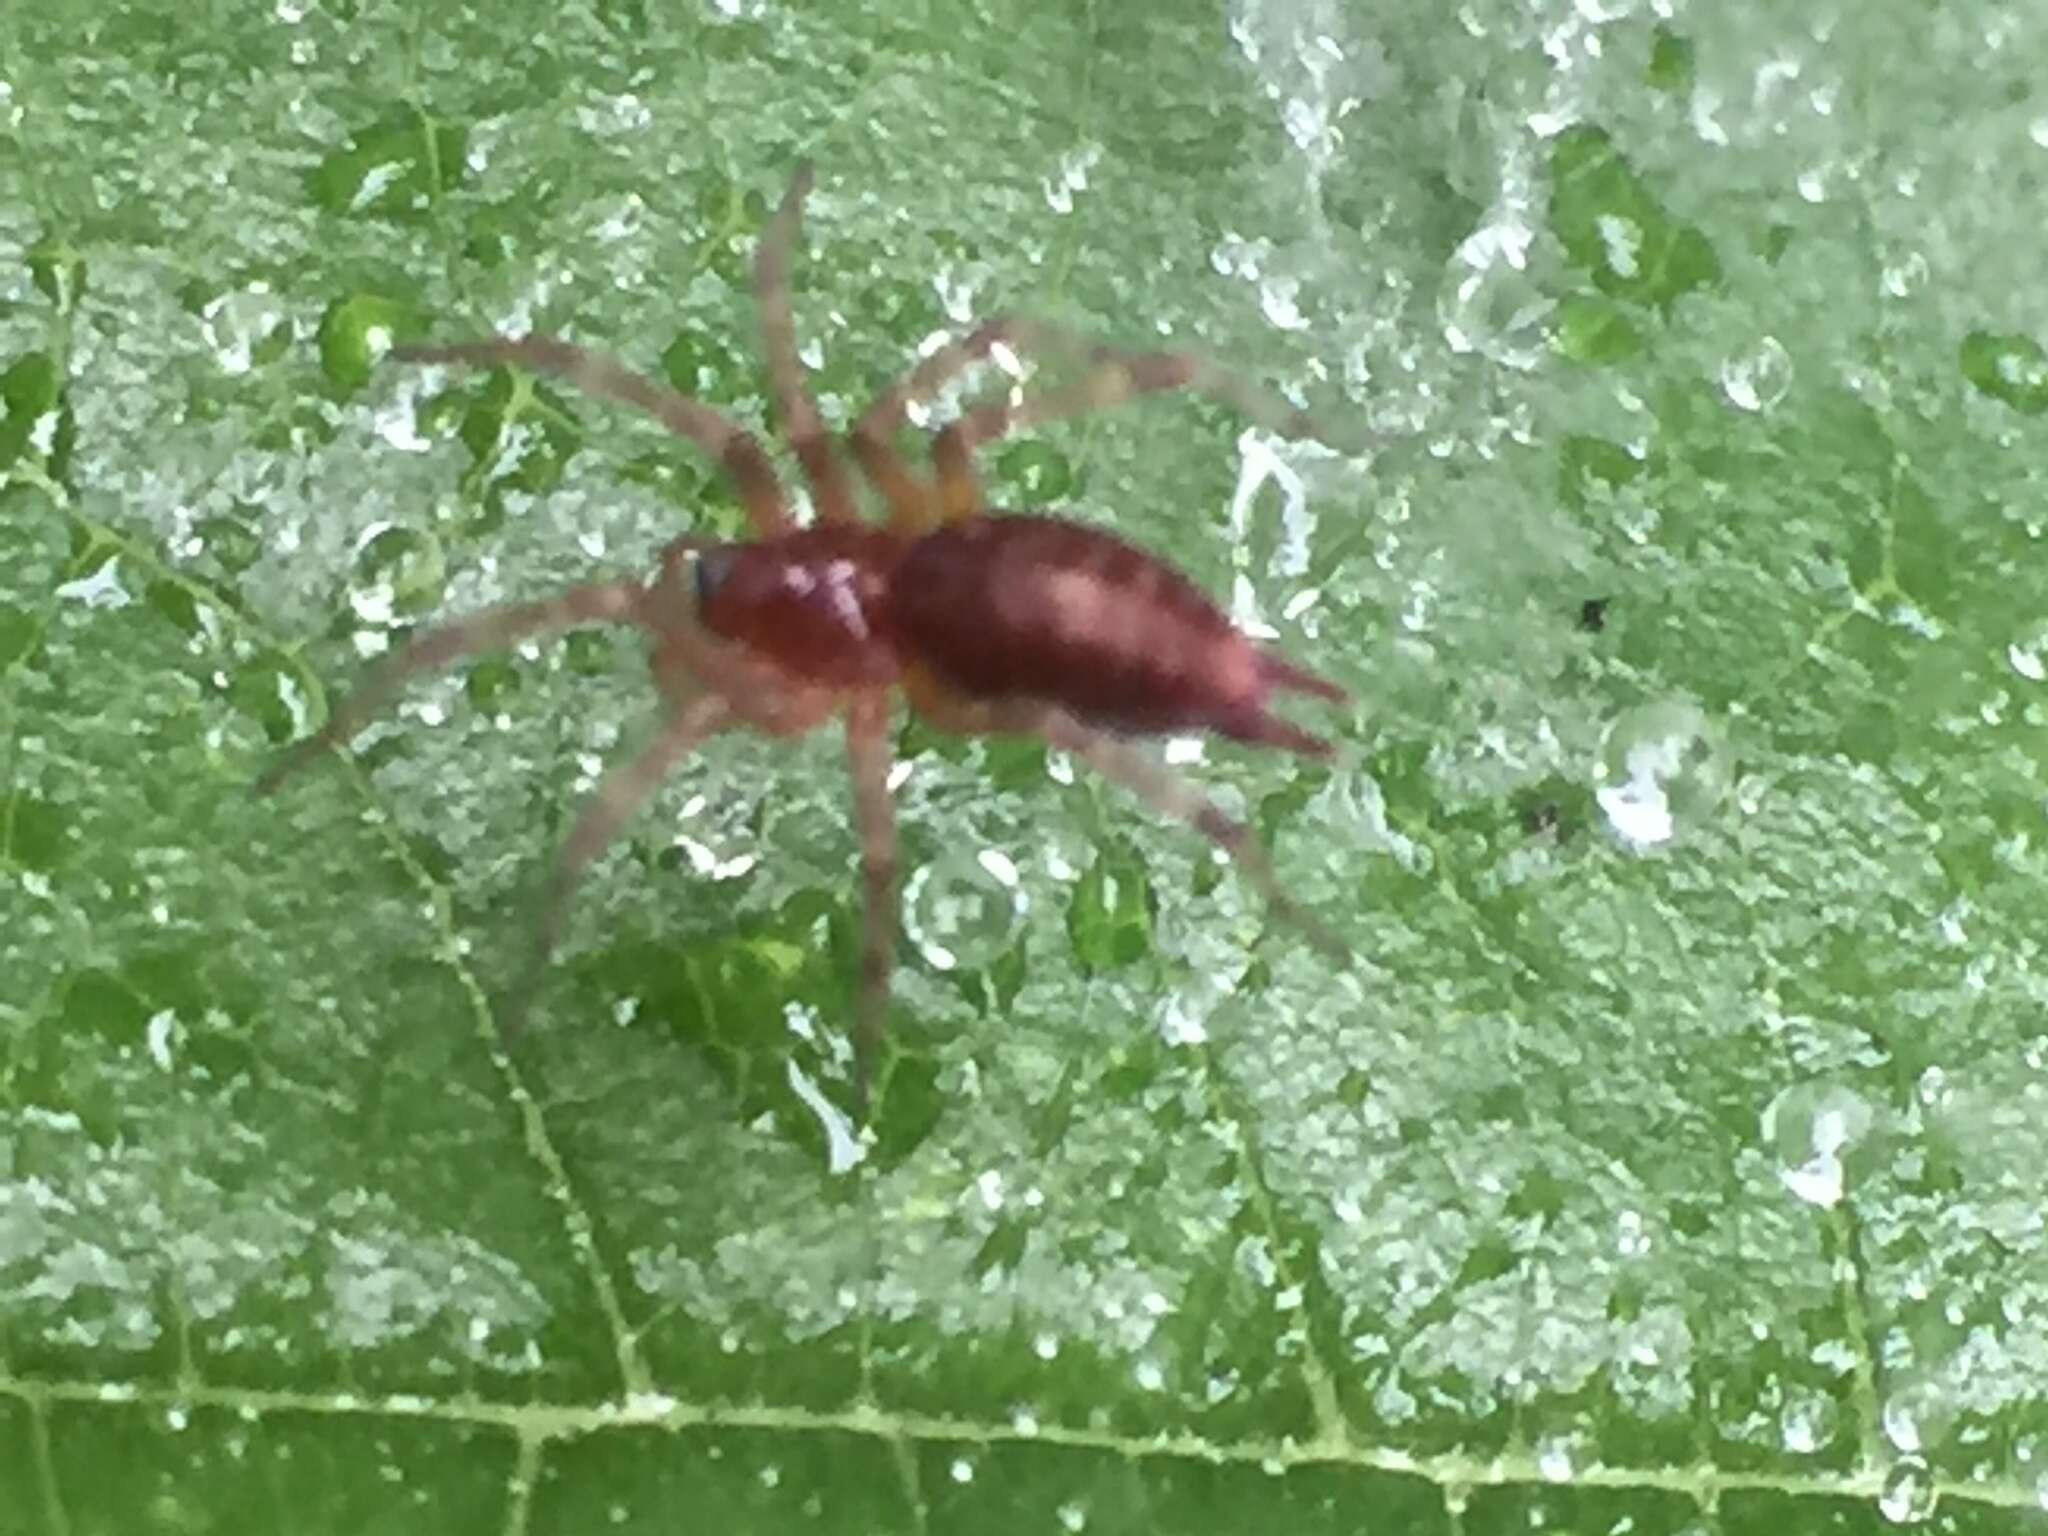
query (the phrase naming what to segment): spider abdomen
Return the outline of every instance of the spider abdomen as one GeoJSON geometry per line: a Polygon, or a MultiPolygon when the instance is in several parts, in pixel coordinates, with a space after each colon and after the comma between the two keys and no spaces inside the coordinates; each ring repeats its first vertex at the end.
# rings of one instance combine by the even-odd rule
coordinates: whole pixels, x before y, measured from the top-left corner
{"type": "Polygon", "coordinates": [[[1327,753],[1328,745],[1269,712],[1276,688],[1342,698],[1342,690],[1254,644],[1197,586],[1159,558],[1102,530],[1050,516],[1017,514],[954,523],[915,539],[897,559],[889,580],[888,622],[901,658],[927,668],[941,683],[965,697],[985,701],[1031,700],[1056,705],[1091,725],[1137,734],[1203,731],[1308,753],[1327,753]]]}

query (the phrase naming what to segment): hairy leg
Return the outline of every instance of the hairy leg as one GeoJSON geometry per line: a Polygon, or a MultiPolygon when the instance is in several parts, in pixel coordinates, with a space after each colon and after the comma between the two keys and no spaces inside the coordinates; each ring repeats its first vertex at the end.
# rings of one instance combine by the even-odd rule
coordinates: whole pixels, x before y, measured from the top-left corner
{"type": "Polygon", "coordinates": [[[1157,813],[1190,825],[1221,849],[1264,897],[1272,910],[1334,960],[1349,961],[1349,949],[1333,931],[1281,889],[1267,853],[1252,829],[1227,815],[1191,781],[1114,736],[1085,727],[1059,711],[1049,711],[1039,729],[1049,743],[1073,753],[1099,773],[1132,791],[1157,813]]]}
{"type": "Polygon", "coordinates": [[[562,378],[595,397],[641,409],[718,462],[730,478],[762,538],[788,532],[792,525],[769,459],[754,437],[716,410],[632,370],[611,357],[553,337],[530,335],[440,346],[402,346],[393,348],[392,357],[416,363],[479,366],[516,365],[562,378]]]}
{"type": "Polygon", "coordinates": [[[1321,435],[1308,415],[1237,375],[1187,353],[1127,351],[1093,343],[1054,326],[1013,317],[995,317],[930,355],[876,399],[855,429],[855,446],[866,455],[884,451],[912,405],[926,403],[961,373],[1001,349],[1079,359],[1085,367],[1081,375],[1065,387],[973,409],[936,435],[933,451],[938,478],[938,496],[926,515],[932,522],[972,516],[982,505],[970,460],[975,448],[1031,426],[1114,407],[1142,394],[1182,390],[1206,395],[1255,423],[1287,437],[1321,435]]]}
{"type": "Polygon", "coordinates": [[[1068,385],[1011,402],[988,404],[966,413],[956,425],[970,449],[1019,430],[1057,420],[1113,408],[1142,395],[1183,390],[1209,397],[1256,425],[1288,438],[1315,436],[1319,431],[1308,414],[1239,376],[1191,354],[1174,351],[1138,352],[1082,343],[1036,327],[1039,337],[1035,350],[1046,349],[1045,337],[1054,337],[1054,348],[1078,352],[1086,361],[1085,371],[1068,385]]]}
{"type": "Polygon", "coordinates": [[[899,918],[895,819],[888,783],[891,760],[888,694],[879,692],[858,696],[847,712],[847,739],[861,849],[864,896],[861,964],[855,1016],[855,1087],[857,1107],[864,1118],[868,1107],[871,1076],[885,1038],[899,918]]]}
{"type": "Polygon", "coordinates": [[[733,717],[724,700],[711,693],[697,697],[664,723],[657,737],[632,756],[612,765],[583,807],[558,857],[537,917],[535,949],[522,984],[513,995],[503,1017],[502,1032],[507,1045],[520,1033],[540,973],[545,969],[559,940],[571,897],[583,873],[660,786],[665,777],[700,744],[730,723],[733,717]]]}
{"type": "Polygon", "coordinates": [[[550,599],[500,606],[424,632],[379,663],[351,696],[335,709],[319,731],[287,749],[257,781],[258,793],[267,793],[308,764],[321,750],[346,742],[383,708],[402,685],[416,673],[443,668],[461,659],[505,649],[530,637],[595,623],[640,621],[643,589],[634,583],[622,581],[574,587],[550,599]]]}
{"type": "Polygon", "coordinates": [[[1059,708],[1028,701],[978,701],[955,697],[921,673],[906,677],[906,691],[914,706],[936,725],[963,734],[1033,734],[1079,758],[1097,772],[1134,793],[1160,815],[1185,823],[1217,845],[1280,916],[1329,956],[1342,962],[1350,959],[1349,947],[1326,925],[1282,890],[1265,849],[1250,828],[1227,815],[1194,783],[1127,742],[1083,724],[1059,708]]]}
{"type": "Polygon", "coordinates": [[[814,182],[813,166],[806,161],[798,166],[783,200],[757,243],[754,266],[754,286],[766,362],[778,416],[816,497],[820,519],[829,522],[853,522],[857,516],[852,488],[844,466],[836,455],[806,384],[796,336],[789,282],[790,255],[801,228],[802,205],[814,182]]]}
{"type": "Polygon", "coordinates": [[[851,451],[869,480],[882,495],[889,509],[890,531],[909,537],[935,526],[940,522],[939,507],[934,489],[906,464],[886,435],[871,435],[858,428],[848,441],[851,451]]]}

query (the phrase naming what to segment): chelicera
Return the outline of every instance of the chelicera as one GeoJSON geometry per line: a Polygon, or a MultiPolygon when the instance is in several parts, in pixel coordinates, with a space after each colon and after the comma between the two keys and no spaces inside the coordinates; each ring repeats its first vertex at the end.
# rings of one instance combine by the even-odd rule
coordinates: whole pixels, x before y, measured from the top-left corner
{"type": "Polygon", "coordinates": [[[924,719],[949,732],[1032,735],[1076,757],[1216,843],[1277,910],[1327,948],[1342,948],[1283,893],[1255,836],[1188,781],[1131,744],[1131,736],[1202,732],[1319,756],[1330,747],[1271,711],[1276,691],[1344,700],[1344,690],[1245,636],[1198,587],[1162,560],[1100,529],[1049,515],[988,515],[972,461],[976,449],[1025,428],[1166,390],[1197,390],[1286,436],[1306,434],[1305,416],[1186,353],[1111,350],[1014,317],[993,318],[923,359],[872,403],[841,444],[826,431],[799,359],[787,277],[813,172],[801,166],[759,241],[752,275],[773,404],[809,487],[816,521],[797,524],[760,442],[722,414],[586,348],[541,335],[393,349],[395,357],[422,364],[525,367],[646,412],[721,464],[754,527],[750,542],[680,537],[663,549],[653,579],[598,581],[426,629],[382,661],[316,733],[291,747],[260,781],[267,792],[323,750],[349,741],[413,675],[577,626],[621,622],[644,630],[664,714],[653,740],[609,768],[563,844],[541,910],[538,956],[552,952],[576,881],[676,765],[712,736],[740,725],[791,738],[838,719],[844,725],[866,893],[855,1021],[856,1096],[863,1108],[885,1028],[897,940],[897,839],[889,790],[892,703],[898,690],[924,719]],[[909,416],[975,365],[1003,352],[1058,355],[1082,364],[1067,386],[972,407],[933,434],[929,478],[911,469],[894,445],[909,416]],[[880,525],[861,521],[845,448],[888,509],[880,525]]]}

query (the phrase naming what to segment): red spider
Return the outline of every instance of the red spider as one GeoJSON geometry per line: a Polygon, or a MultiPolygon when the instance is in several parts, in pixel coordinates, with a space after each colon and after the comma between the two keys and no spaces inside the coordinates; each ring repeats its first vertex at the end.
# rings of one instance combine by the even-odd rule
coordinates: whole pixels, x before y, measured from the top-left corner
{"type": "Polygon", "coordinates": [[[502,606],[423,632],[382,662],[316,734],[291,747],[259,782],[267,792],[323,749],[348,741],[412,674],[582,624],[631,622],[646,630],[666,721],[653,741],[607,772],[564,844],[541,912],[538,957],[551,953],[576,880],[676,765],[709,737],[736,724],[790,737],[844,718],[867,898],[855,1030],[857,1099],[865,1110],[870,1067],[883,1038],[896,944],[896,836],[889,792],[891,691],[900,687],[918,714],[951,732],[1034,734],[1211,838],[1282,912],[1338,954],[1342,948],[1282,894],[1257,839],[1189,783],[1122,740],[1129,735],[1203,731],[1315,755],[1329,746],[1269,712],[1276,689],[1344,700],[1344,690],[1252,642],[1192,583],[1159,559],[1108,533],[1044,514],[987,517],[971,459],[975,448],[1027,426],[1112,406],[1136,394],[1184,388],[1206,393],[1288,436],[1306,432],[1306,418],[1185,354],[1086,347],[1047,326],[994,318],[922,361],[867,409],[845,444],[888,504],[885,526],[860,522],[851,479],[804,384],[786,278],[813,172],[802,165],[758,244],[753,280],[774,404],[816,502],[816,525],[797,526],[760,443],[718,412],[576,345],[541,335],[393,351],[419,363],[521,366],[562,377],[596,396],[640,408],[720,462],[739,492],[758,535],[751,543],[678,538],[663,550],[654,580],[577,585],[551,598],[502,606]],[[934,435],[932,482],[907,467],[892,444],[908,412],[999,348],[1084,356],[1089,366],[1075,384],[1051,393],[973,408],[934,435]]]}

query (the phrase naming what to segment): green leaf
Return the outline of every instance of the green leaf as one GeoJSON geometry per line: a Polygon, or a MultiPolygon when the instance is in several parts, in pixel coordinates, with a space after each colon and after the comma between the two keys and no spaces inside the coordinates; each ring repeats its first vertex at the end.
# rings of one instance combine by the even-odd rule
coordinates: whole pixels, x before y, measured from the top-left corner
{"type": "Polygon", "coordinates": [[[1784,6],[1325,7],[1108,5],[417,7],[144,4],[10,7],[0,23],[0,405],[0,1531],[1285,1531],[2001,1531],[2024,1528],[2048,1461],[2042,908],[2048,669],[2039,444],[2048,373],[2036,304],[2039,49],[1923,5],[1839,11],[1824,39],[1784,6]],[[645,410],[524,371],[387,366],[386,342],[537,330],[606,352],[763,440],[799,518],[817,505],[781,436],[754,308],[757,246],[802,159],[818,176],[787,263],[803,377],[834,433],[975,320],[1010,313],[1081,338],[949,381],[895,436],[922,475],[935,427],[995,400],[1046,417],[977,453],[989,500],[1085,520],[1171,560],[1277,651],[1352,692],[1275,703],[1335,750],[1318,761],[1220,739],[1129,742],[1187,782],[1122,789],[1036,738],[957,735],[897,704],[889,740],[901,927],[864,929],[863,845],[835,693],[808,736],[730,729],[695,747],[581,873],[544,957],[538,918],[584,805],[702,684],[636,626],[589,626],[436,667],[265,796],[255,777],[338,708],[387,650],[479,609],[651,576],[669,539],[756,536],[723,471],[645,410]],[[1089,347],[1186,352],[1310,404],[1336,446],[1284,442],[1173,390],[1083,413],[1089,347]],[[1452,350],[1480,247],[1551,347],[1452,350]],[[1277,892],[1344,940],[1348,963],[1308,945],[1195,827],[1257,829],[1277,892]],[[853,1034],[870,954],[894,979],[866,1129],[857,1120],[853,1034]]]}

